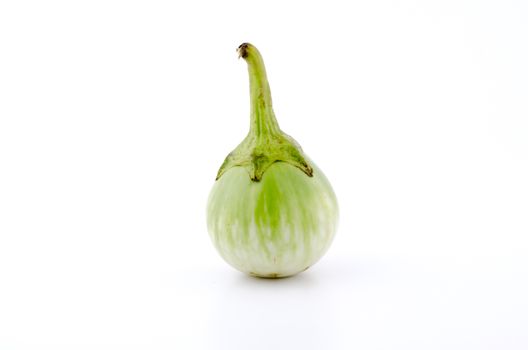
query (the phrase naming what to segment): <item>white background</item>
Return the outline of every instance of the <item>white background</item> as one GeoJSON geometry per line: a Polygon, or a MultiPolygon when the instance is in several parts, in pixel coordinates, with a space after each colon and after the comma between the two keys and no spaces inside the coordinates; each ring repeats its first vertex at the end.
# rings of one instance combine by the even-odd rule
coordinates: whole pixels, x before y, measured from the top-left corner
{"type": "Polygon", "coordinates": [[[401,1],[350,2],[196,1],[185,4],[172,1],[1,1],[0,6],[0,349],[528,349],[528,5],[522,1],[401,1]],[[235,48],[246,40],[256,45],[265,57],[278,121],[330,178],[341,205],[340,227],[332,248],[315,267],[293,278],[273,281],[246,277],[223,262],[210,243],[205,224],[205,202],[221,162],[246,134],[250,122],[246,63],[237,59],[235,48]]]}

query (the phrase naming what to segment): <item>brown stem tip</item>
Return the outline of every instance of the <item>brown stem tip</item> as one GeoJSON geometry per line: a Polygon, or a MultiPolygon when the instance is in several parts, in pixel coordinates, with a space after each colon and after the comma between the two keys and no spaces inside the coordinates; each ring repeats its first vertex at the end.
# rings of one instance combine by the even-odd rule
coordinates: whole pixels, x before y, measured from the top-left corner
{"type": "Polygon", "coordinates": [[[248,54],[247,50],[250,44],[248,43],[242,43],[237,49],[238,55],[239,53],[239,58],[242,57],[242,58],[246,58],[248,55],[248,54]]]}

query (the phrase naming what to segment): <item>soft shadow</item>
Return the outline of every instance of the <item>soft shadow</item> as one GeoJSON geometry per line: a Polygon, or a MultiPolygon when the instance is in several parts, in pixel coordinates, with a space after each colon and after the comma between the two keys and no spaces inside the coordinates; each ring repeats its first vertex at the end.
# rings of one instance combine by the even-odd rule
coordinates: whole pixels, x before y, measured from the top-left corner
{"type": "Polygon", "coordinates": [[[266,279],[243,274],[233,270],[219,278],[212,296],[207,330],[210,346],[219,349],[267,349],[272,348],[313,349],[336,348],[340,338],[344,336],[342,330],[347,328],[342,322],[348,318],[342,312],[350,312],[350,308],[343,308],[343,301],[364,297],[365,290],[376,290],[384,286],[387,281],[394,278],[390,260],[381,261],[375,258],[368,258],[342,256],[338,258],[330,258],[308,270],[292,277],[276,279],[266,279]]]}
{"type": "Polygon", "coordinates": [[[238,273],[233,279],[233,288],[272,288],[276,289],[293,288],[308,288],[317,286],[318,282],[317,275],[308,270],[293,276],[278,278],[266,278],[251,276],[253,275],[238,273]]]}
{"type": "Polygon", "coordinates": [[[292,277],[276,279],[259,278],[233,271],[233,275],[228,276],[220,283],[215,291],[211,306],[207,332],[210,345],[217,349],[229,349],[310,348],[332,348],[332,339],[335,339],[337,311],[332,303],[332,291],[323,284],[317,271],[307,271],[292,277]]]}

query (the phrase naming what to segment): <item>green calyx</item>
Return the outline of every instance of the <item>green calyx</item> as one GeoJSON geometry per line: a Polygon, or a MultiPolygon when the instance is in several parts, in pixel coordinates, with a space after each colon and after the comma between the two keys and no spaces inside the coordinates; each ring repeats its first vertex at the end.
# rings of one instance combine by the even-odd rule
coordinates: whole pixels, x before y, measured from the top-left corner
{"type": "Polygon", "coordinates": [[[250,81],[251,117],[250,131],[246,137],[226,158],[219,170],[216,179],[217,180],[229,169],[236,166],[244,167],[248,172],[252,181],[258,182],[269,167],[276,162],[286,162],[300,169],[309,177],[313,177],[313,169],[306,161],[301,148],[293,138],[283,132],[279,127],[273,111],[271,95],[263,60],[258,50],[252,44],[244,43],[237,48],[238,55],[247,61],[250,81]]]}

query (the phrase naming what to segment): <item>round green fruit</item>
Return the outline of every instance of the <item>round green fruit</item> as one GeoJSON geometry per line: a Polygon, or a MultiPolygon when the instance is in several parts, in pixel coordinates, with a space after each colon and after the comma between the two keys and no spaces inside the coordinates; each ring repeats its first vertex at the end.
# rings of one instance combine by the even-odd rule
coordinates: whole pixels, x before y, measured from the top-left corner
{"type": "Polygon", "coordinates": [[[241,271],[259,277],[276,278],[290,276],[305,270],[319,260],[329,247],[335,235],[338,219],[338,204],[330,183],[322,172],[304,153],[295,140],[280,130],[272,108],[270,91],[262,58],[256,48],[250,44],[242,44],[238,49],[239,55],[247,61],[250,78],[251,121],[249,134],[236,149],[228,155],[218,173],[217,178],[209,197],[207,208],[207,218],[208,228],[212,241],[222,257],[231,265],[241,271]]]}

